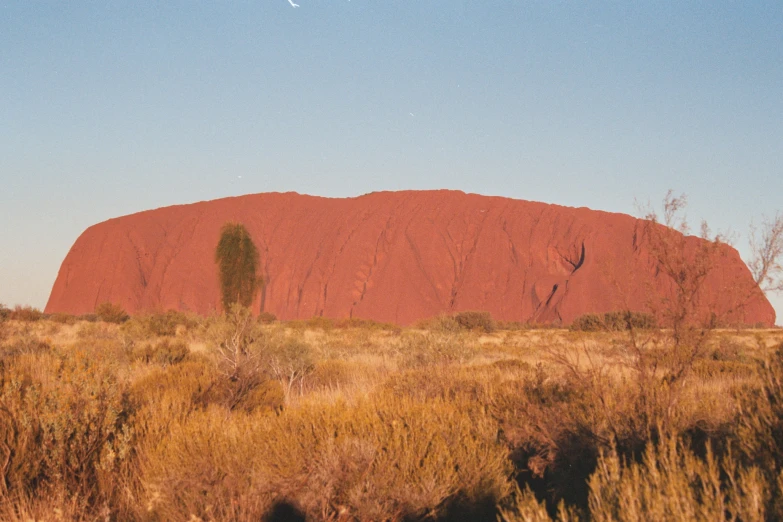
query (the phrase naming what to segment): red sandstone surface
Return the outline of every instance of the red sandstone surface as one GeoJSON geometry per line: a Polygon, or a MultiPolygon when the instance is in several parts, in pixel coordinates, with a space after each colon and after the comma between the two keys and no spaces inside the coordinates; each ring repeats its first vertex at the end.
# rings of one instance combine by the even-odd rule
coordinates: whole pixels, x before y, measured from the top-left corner
{"type": "MultiPolygon", "coordinates": [[[[657,272],[642,238],[643,222],[627,215],[451,191],[405,191],[374,193],[354,198],[326,198],[287,193],[265,193],[163,208],[112,219],[86,229],[64,259],[45,312],[89,313],[101,302],[119,303],[129,312],[175,309],[207,314],[220,309],[220,297],[214,252],[222,225],[229,220],[245,224],[261,253],[262,274],[266,283],[254,306],[284,319],[306,319],[317,315],[335,318],[355,317],[406,324],[444,312],[486,309],[498,320],[570,323],[578,315],[628,309],[645,311],[653,294],[666,295],[672,280],[657,272]]],[[[742,319],[747,323],[775,324],[775,311],[752,282],[751,274],[735,250],[727,246],[722,248],[719,265],[710,275],[700,305],[719,312],[735,308],[737,295],[743,294],[742,319]]]]}

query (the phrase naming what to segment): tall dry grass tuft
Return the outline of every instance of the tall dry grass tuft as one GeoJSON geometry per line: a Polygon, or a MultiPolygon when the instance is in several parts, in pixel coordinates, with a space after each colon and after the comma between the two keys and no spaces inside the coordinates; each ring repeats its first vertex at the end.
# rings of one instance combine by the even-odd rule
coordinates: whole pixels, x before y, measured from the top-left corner
{"type": "Polygon", "coordinates": [[[347,518],[363,520],[400,520],[407,517],[434,517],[453,507],[484,505],[493,513],[495,504],[508,493],[510,469],[505,448],[497,442],[497,431],[490,418],[470,404],[454,404],[441,401],[420,402],[387,396],[349,406],[338,403],[327,407],[308,403],[279,415],[235,415],[226,421],[224,412],[209,408],[172,429],[171,437],[149,453],[144,468],[151,509],[162,519],[182,519],[193,515],[235,520],[256,520],[278,502],[289,502],[314,519],[347,518]]]}
{"type": "Polygon", "coordinates": [[[123,467],[132,453],[134,441],[126,384],[117,378],[100,354],[88,349],[77,348],[69,352],[54,350],[3,357],[2,392],[0,402],[0,498],[14,494],[21,498],[36,498],[42,494],[71,499],[81,506],[112,501],[118,493],[123,467]]]}
{"type": "Polygon", "coordinates": [[[743,390],[741,397],[741,413],[738,417],[738,426],[736,430],[736,443],[744,460],[764,471],[770,485],[778,484],[777,488],[771,486],[770,513],[773,517],[783,518],[783,489],[781,481],[783,474],[783,345],[782,343],[760,369],[761,387],[743,390]]]}
{"type": "Polygon", "coordinates": [[[694,521],[739,520],[749,522],[763,522],[770,484],[765,481],[763,473],[757,468],[741,468],[729,454],[721,458],[715,456],[708,444],[704,458],[697,457],[682,440],[672,436],[664,436],[659,443],[648,447],[641,462],[637,463],[623,461],[614,450],[600,456],[596,471],[590,478],[590,494],[589,503],[591,519],[600,522],[618,521],[639,522],[655,520],[685,520],[694,521]]]}
{"type": "Polygon", "coordinates": [[[539,501],[528,486],[523,490],[517,486],[512,494],[503,501],[499,507],[498,522],[548,522],[552,520],[559,522],[576,522],[580,520],[580,517],[575,509],[566,507],[565,503],[561,501],[557,509],[554,520],[550,515],[546,507],[545,503],[539,501]]]}

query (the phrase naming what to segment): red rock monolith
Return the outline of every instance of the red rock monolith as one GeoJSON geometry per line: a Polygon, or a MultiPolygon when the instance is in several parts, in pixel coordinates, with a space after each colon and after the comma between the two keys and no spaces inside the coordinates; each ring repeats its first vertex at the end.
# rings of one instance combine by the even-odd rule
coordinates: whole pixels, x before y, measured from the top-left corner
{"type": "MultiPolygon", "coordinates": [[[[220,292],[214,253],[222,225],[228,221],[243,222],[260,251],[264,287],[253,307],[286,319],[305,319],[317,316],[336,318],[354,317],[406,324],[441,313],[468,310],[486,310],[497,320],[569,324],[578,315],[620,310],[647,311],[651,300],[671,290],[672,280],[657,270],[640,235],[645,222],[626,215],[444,190],[373,193],[354,198],[326,198],[287,193],[258,194],[156,209],[113,219],[88,228],[77,240],[64,260],[45,311],[86,314],[105,301],[122,305],[129,313],[173,309],[208,314],[220,309],[220,292]]],[[[749,270],[732,247],[721,246],[719,263],[707,278],[699,306],[718,313],[731,312],[740,322],[774,325],[775,311],[753,282],[749,270]]]]}

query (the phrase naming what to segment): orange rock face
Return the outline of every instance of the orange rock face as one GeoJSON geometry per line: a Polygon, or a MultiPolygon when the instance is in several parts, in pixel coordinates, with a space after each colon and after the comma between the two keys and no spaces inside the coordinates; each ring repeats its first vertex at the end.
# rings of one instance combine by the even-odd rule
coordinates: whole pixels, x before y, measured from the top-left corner
{"type": "MultiPolygon", "coordinates": [[[[245,224],[260,252],[264,287],[253,307],[286,319],[304,319],[319,316],[339,318],[355,317],[406,324],[444,312],[486,309],[498,320],[569,323],[578,315],[628,309],[645,311],[652,298],[670,292],[673,281],[657,272],[640,234],[644,223],[626,215],[450,191],[378,192],[355,198],[335,199],[284,193],[258,194],[158,209],[113,219],[90,227],[78,239],[62,264],[45,312],[89,313],[101,302],[119,303],[129,312],[175,309],[207,314],[220,309],[219,282],[214,252],[222,225],[230,220],[245,224]]],[[[718,266],[708,276],[699,306],[715,311],[737,310],[737,296],[742,295],[742,321],[774,325],[775,311],[752,282],[751,274],[734,249],[722,247],[718,266]]]]}

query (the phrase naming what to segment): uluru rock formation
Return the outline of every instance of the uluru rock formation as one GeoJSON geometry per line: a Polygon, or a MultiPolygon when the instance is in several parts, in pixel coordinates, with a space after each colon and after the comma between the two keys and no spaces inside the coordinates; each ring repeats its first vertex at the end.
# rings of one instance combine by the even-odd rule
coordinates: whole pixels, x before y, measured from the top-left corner
{"type": "MultiPolygon", "coordinates": [[[[214,253],[222,225],[229,221],[244,223],[260,252],[264,288],[253,307],[286,319],[319,317],[356,317],[407,324],[439,313],[466,310],[486,310],[499,320],[568,323],[580,315],[627,309],[645,311],[654,294],[666,294],[673,281],[658,271],[641,236],[644,222],[626,215],[444,190],[373,193],[354,198],[326,198],[287,193],[265,193],[163,208],[112,219],[86,229],[64,259],[45,312],[89,313],[101,302],[119,303],[129,312],[175,309],[207,314],[220,308],[220,293],[214,253]]],[[[737,295],[742,295],[741,321],[774,325],[775,311],[751,279],[751,274],[734,249],[723,245],[718,266],[707,277],[699,306],[719,312],[737,309],[737,295]]]]}

